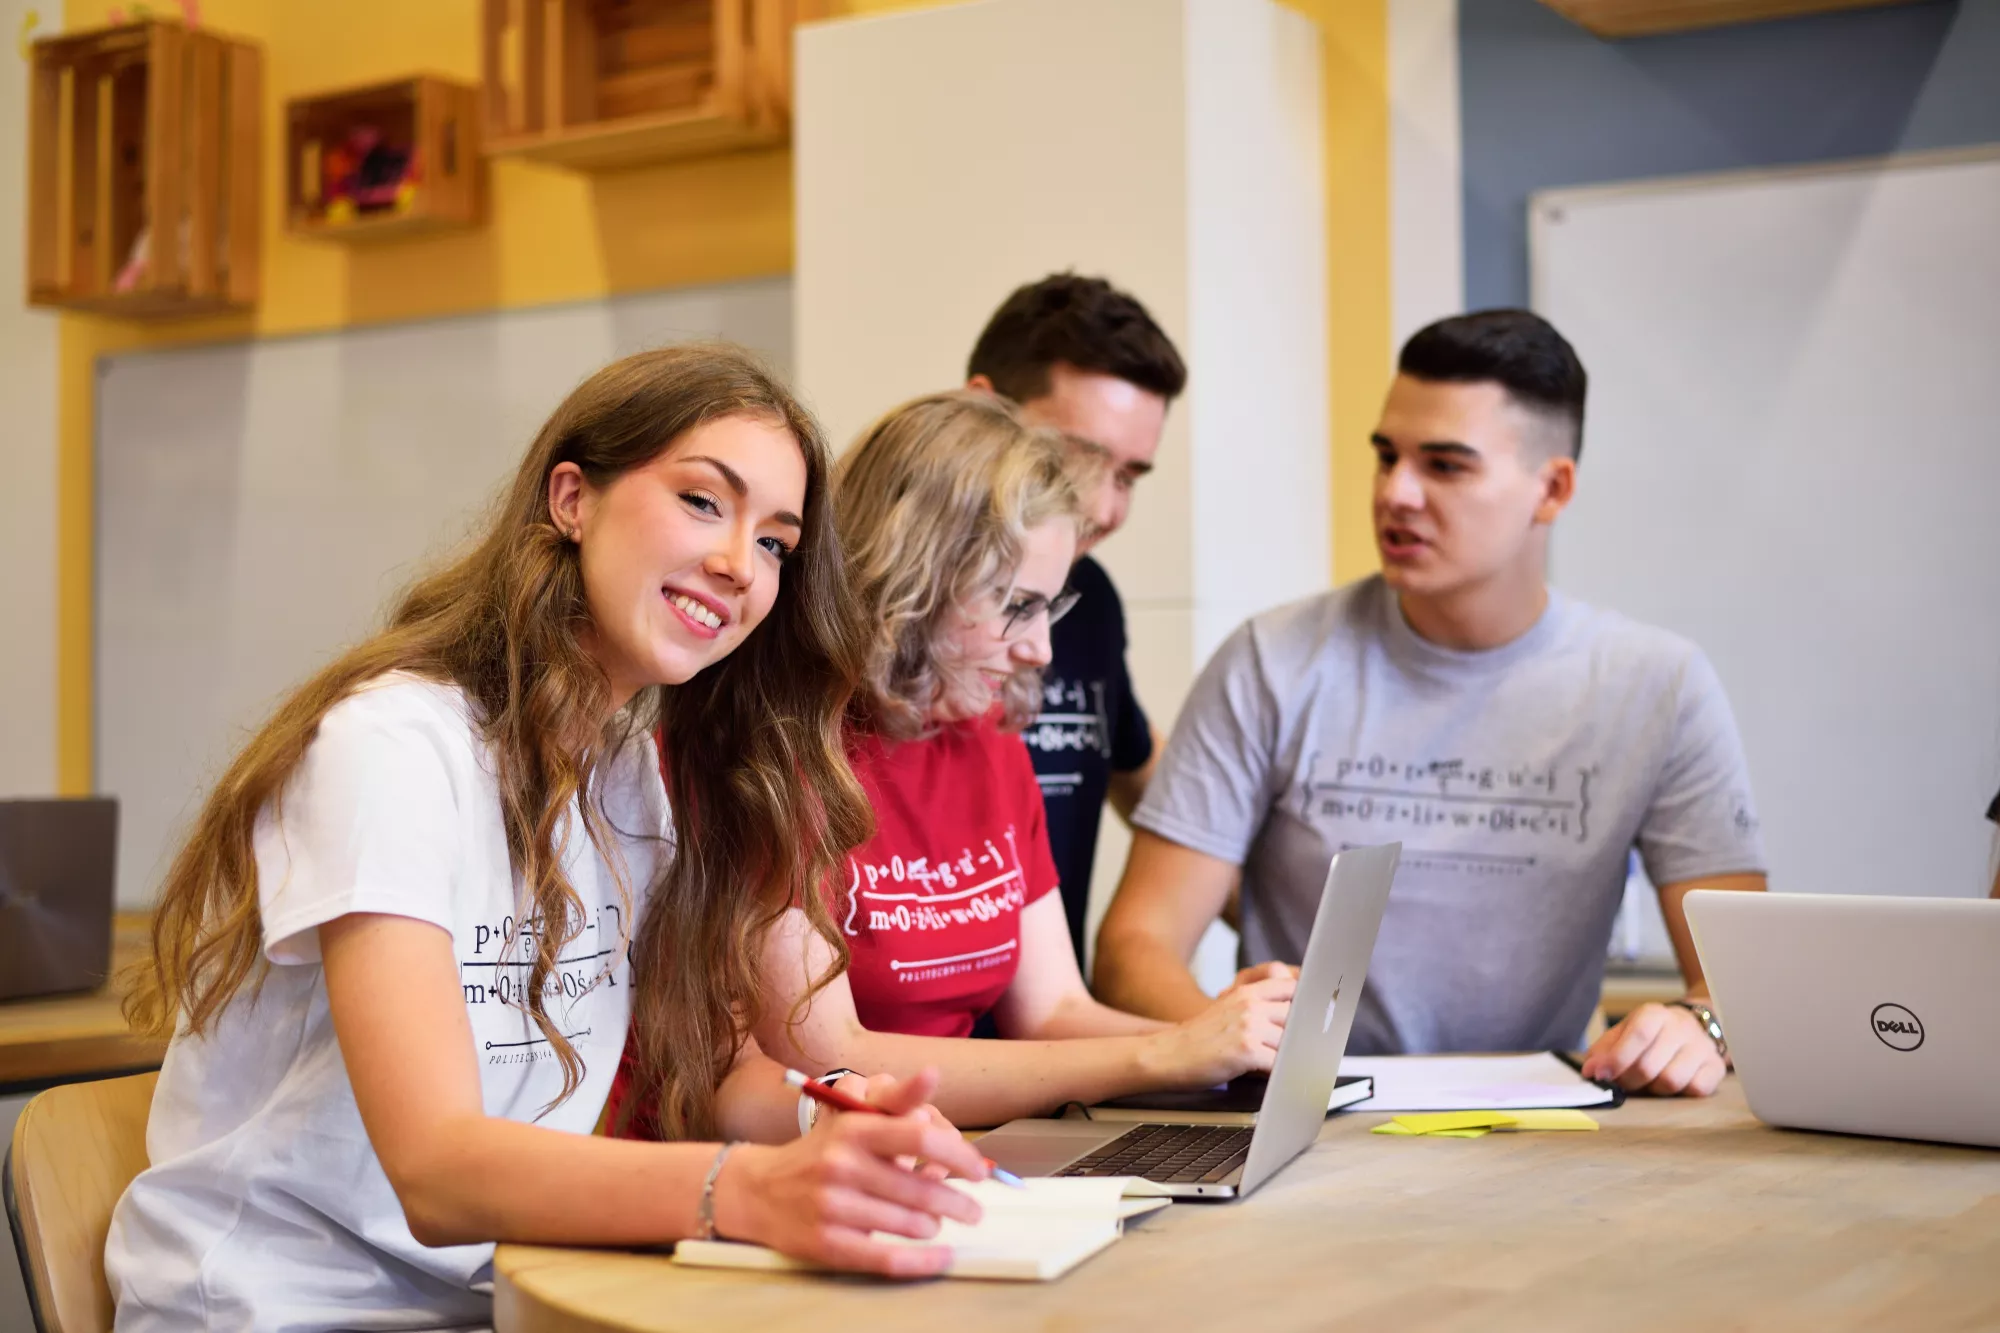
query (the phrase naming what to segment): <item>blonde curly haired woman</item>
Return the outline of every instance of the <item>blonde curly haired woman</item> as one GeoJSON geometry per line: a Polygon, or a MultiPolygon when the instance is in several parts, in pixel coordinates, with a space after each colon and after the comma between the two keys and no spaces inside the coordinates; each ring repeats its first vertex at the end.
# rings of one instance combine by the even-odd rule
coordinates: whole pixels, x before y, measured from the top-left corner
{"type": "Polygon", "coordinates": [[[1113,1010],[1089,996],[1072,951],[1034,774],[1019,730],[1034,717],[1051,624],[1070,605],[1064,581],[1076,554],[1084,507],[1060,437],[1027,427],[1002,399],[968,390],[916,399],[876,422],[841,460],[835,483],[836,526],[872,640],[851,716],[847,753],[876,817],[875,836],[849,855],[829,893],[838,939],[831,945],[796,905],[766,937],[757,1039],[771,1055],[813,1073],[840,1068],[896,1073],[935,1066],[944,1076],[934,1102],[954,1123],[984,1125],[1150,1089],[1208,1086],[1271,1065],[1291,992],[1289,976],[1236,988],[1196,1018],[1175,1026],[1113,1010]],[[969,1039],[977,1020],[990,1014],[1003,1041],[969,1039]],[[814,981],[845,961],[845,972],[815,992],[814,981]]]}

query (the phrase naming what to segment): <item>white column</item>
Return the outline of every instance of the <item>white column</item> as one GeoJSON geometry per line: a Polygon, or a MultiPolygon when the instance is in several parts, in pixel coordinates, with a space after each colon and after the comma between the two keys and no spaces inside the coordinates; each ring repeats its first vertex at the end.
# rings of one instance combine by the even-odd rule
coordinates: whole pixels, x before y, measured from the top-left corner
{"type": "Polygon", "coordinates": [[[1462,312],[1464,298],[1462,137],[1459,89],[1457,0],[1390,0],[1387,11],[1390,114],[1392,324],[1396,347],[1427,323],[1462,312]]]}
{"type": "Polygon", "coordinates": [[[1326,299],[1318,34],[1310,20],[1266,0],[993,0],[807,26],[798,34],[796,360],[798,382],[841,447],[881,411],[910,396],[963,382],[968,351],[986,319],[1014,286],[1064,268],[1106,277],[1141,299],[1189,359],[1190,391],[1171,413],[1156,472],[1141,483],[1127,527],[1100,550],[1129,608],[1137,689],[1162,726],[1169,724],[1201,660],[1248,613],[1326,587],[1329,568],[1326,299]]]}
{"type": "MultiPolygon", "coordinates": [[[[1015,286],[1062,269],[1103,276],[1142,300],[1189,360],[1190,389],[1171,414],[1155,472],[1140,484],[1127,526],[1099,550],[1126,603],[1135,689],[1164,733],[1202,663],[1229,630],[1253,612],[1324,589],[1330,577],[1326,272],[1319,32],[1309,19],[1268,0],[989,0],[983,2],[804,26],[797,37],[795,358],[799,385],[840,446],[898,400],[963,382],[967,355],[986,319],[1015,286]]],[[[1094,882],[1100,901],[1123,862],[1123,833],[1109,817],[1094,882]]]]}

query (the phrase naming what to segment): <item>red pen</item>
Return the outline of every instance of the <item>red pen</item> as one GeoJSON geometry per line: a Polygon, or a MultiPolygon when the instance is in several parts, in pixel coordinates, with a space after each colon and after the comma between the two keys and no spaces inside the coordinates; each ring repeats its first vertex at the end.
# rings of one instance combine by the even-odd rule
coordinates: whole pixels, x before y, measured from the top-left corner
{"type": "MultiPolygon", "coordinates": [[[[794,1069],[786,1069],[784,1081],[819,1103],[842,1111],[877,1114],[891,1114],[882,1108],[875,1106],[837,1088],[825,1085],[794,1069]]],[[[990,1159],[982,1158],[993,1178],[1013,1188],[1026,1189],[1025,1183],[1021,1178],[999,1166],[990,1159]]]]}

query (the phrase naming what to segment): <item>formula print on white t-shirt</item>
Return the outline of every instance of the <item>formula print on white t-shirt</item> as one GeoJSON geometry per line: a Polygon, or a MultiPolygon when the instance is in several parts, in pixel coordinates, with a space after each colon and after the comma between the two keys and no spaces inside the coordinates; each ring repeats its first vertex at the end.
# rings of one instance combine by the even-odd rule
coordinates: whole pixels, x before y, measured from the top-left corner
{"type": "MultiPolygon", "coordinates": [[[[542,927],[539,914],[521,923],[509,915],[473,926],[471,957],[458,957],[462,995],[472,1019],[481,1065],[528,1064],[557,1058],[550,1042],[536,1028],[533,1037],[513,1032],[510,1018],[495,1027],[486,1011],[490,1007],[517,1010],[528,1017],[528,995],[542,927]]],[[[573,1044],[596,1035],[577,1006],[599,988],[616,989],[629,973],[629,938],[623,926],[626,913],[618,902],[606,902],[587,913],[582,932],[567,943],[542,987],[544,1011],[552,1017],[583,1025],[562,1035],[573,1044]]]]}

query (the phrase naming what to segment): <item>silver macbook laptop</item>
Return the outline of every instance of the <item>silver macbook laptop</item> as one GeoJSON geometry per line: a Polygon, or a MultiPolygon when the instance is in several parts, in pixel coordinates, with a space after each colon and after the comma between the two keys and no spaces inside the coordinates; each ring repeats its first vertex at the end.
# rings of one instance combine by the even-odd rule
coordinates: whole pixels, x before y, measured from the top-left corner
{"type": "Polygon", "coordinates": [[[0,800],[0,1001],[91,990],[104,983],[110,968],[117,806],[112,798],[0,800]]]}
{"type": "Polygon", "coordinates": [[[1019,1176],[1142,1176],[1178,1199],[1231,1200],[1248,1194],[1312,1143],[1322,1127],[1401,851],[1401,844],[1344,850],[1332,860],[1304,957],[1296,993],[1254,1127],[1172,1124],[1170,1113],[1157,1121],[1109,1124],[1077,1119],[1015,1120],[979,1140],[980,1151],[1019,1176]]]}
{"type": "Polygon", "coordinates": [[[1766,1123],[1789,1127],[2000,1147],[2000,900],[1699,891],[1686,895],[1686,909],[1699,955],[1750,1109],[1766,1123]]]}

